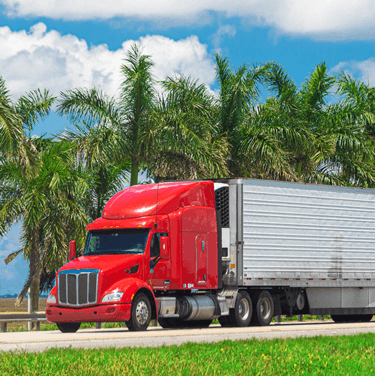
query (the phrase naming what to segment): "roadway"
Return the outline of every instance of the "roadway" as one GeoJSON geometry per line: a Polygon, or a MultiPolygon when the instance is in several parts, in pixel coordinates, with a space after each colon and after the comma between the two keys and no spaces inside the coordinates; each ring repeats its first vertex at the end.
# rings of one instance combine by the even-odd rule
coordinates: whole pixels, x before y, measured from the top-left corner
{"type": "Polygon", "coordinates": [[[62,348],[67,347],[80,348],[119,347],[178,345],[188,342],[216,342],[224,340],[235,340],[256,338],[261,339],[306,337],[322,335],[329,336],[363,333],[375,333],[375,321],[367,323],[339,324],[325,321],[319,322],[304,322],[300,323],[286,322],[279,324],[272,324],[267,327],[223,328],[217,324],[205,329],[166,330],[159,327],[150,327],[146,332],[130,332],[126,328],[106,329],[82,329],[75,333],[63,333],[56,331],[12,332],[0,333],[0,351],[18,350],[31,352],[36,351],[43,351],[50,348],[62,348]]]}

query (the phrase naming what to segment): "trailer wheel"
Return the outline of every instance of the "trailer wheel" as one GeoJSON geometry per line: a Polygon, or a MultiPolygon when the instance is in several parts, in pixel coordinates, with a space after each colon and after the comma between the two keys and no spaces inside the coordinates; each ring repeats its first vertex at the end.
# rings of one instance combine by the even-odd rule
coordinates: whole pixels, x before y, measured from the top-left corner
{"type": "Polygon", "coordinates": [[[56,323],[57,326],[60,331],[64,333],[75,333],[80,327],[81,323],[56,323]]]}
{"type": "Polygon", "coordinates": [[[236,327],[245,327],[249,325],[252,317],[253,310],[252,303],[251,299],[249,295],[246,291],[242,291],[238,293],[235,308],[230,310],[229,317],[228,315],[229,326],[236,327]]]}
{"type": "Polygon", "coordinates": [[[365,315],[331,315],[332,320],[337,323],[364,322],[368,322],[372,320],[373,315],[369,314],[365,315]]]}
{"type": "Polygon", "coordinates": [[[361,322],[368,322],[372,320],[373,316],[372,314],[369,314],[365,315],[358,315],[360,323],[361,322]]]}
{"type": "Polygon", "coordinates": [[[343,323],[349,321],[350,321],[349,315],[331,315],[332,320],[337,323],[343,323]]]}
{"type": "Polygon", "coordinates": [[[269,325],[273,317],[274,313],[274,303],[271,294],[267,291],[263,290],[254,296],[254,300],[256,301],[252,323],[258,326],[265,326],[269,325]]]}
{"type": "Polygon", "coordinates": [[[129,321],[125,322],[130,331],[143,331],[147,329],[151,320],[151,305],[146,295],[140,292],[134,299],[132,305],[131,312],[131,316],[129,321]]]}

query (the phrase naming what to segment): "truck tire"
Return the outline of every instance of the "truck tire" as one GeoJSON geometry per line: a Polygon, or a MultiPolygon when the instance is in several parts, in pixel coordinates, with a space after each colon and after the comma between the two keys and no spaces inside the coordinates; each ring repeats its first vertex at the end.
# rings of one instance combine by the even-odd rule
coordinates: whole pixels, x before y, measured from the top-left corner
{"type": "Polygon", "coordinates": [[[332,320],[337,323],[345,323],[364,322],[370,322],[373,316],[374,315],[368,314],[364,315],[331,315],[332,320]]]}
{"type": "Polygon", "coordinates": [[[176,329],[198,328],[208,328],[209,326],[212,322],[212,320],[201,320],[183,321],[177,318],[160,318],[158,321],[162,328],[169,329],[173,328],[176,329]]]}
{"type": "Polygon", "coordinates": [[[369,314],[365,315],[358,315],[359,319],[359,322],[368,322],[372,320],[373,316],[372,314],[369,314]]]}
{"type": "Polygon", "coordinates": [[[271,295],[268,291],[264,290],[255,294],[253,298],[255,302],[254,314],[253,315],[252,324],[256,326],[268,326],[272,320],[274,312],[274,303],[271,295]]]}
{"type": "Polygon", "coordinates": [[[180,319],[176,318],[159,318],[158,321],[161,327],[165,329],[177,328],[181,327],[182,323],[180,319]]]}
{"type": "Polygon", "coordinates": [[[145,294],[141,293],[134,298],[132,305],[131,311],[131,315],[129,321],[125,322],[127,326],[130,331],[142,331],[147,330],[151,320],[152,313],[151,309],[151,305],[148,298],[145,294]]]}
{"type": "Polygon", "coordinates": [[[245,327],[249,325],[252,317],[253,311],[252,303],[251,299],[249,295],[246,291],[242,291],[238,293],[236,301],[235,308],[230,310],[228,318],[229,326],[234,327],[245,327]]]}
{"type": "Polygon", "coordinates": [[[212,318],[211,320],[200,320],[186,321],[182,322],[183,326],[189,328],[208,328],[212,322],[212,318]]]}
{"type": "Polygon", "coordinates": [[[81,323],[56,323],[57,326],[60,331],[64,333],[75,333],[80,327],[81,323]]]}
{"type": "Polygon", "coordinates": [[[229,321],[229,316],[222,316],[218,318],[218,320],[221,326],[224,327],[230,327],[231,325],[229,321]]]}

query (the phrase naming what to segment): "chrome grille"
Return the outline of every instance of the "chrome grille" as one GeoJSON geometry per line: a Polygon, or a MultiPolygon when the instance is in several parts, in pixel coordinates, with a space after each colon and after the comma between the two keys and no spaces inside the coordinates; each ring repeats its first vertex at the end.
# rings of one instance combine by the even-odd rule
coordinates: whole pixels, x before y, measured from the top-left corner
{"type": "Polygon", "coordinates": [[[58,276],[58,292],[59,304],[66,305],[80,306],[84,305],[95,304],[97,300],[98,270],[90,270],[86,269],[84,270],[69,270],[60,272],[58,276]]]}

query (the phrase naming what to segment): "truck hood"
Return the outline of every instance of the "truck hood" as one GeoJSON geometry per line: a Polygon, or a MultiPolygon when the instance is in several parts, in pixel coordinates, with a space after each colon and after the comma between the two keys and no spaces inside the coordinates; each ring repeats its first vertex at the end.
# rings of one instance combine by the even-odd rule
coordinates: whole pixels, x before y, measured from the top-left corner
{"type": "Polygon", "coordinates": [[[93,269],[99,269],[102,273],[106,274],[111,271],[122,269],[123,270],[131,267],[141,263],[143,255],[102,255],[98,256],[81,256],[71,261],[62,267],[58,272],[70,270],[93,269]]]}

